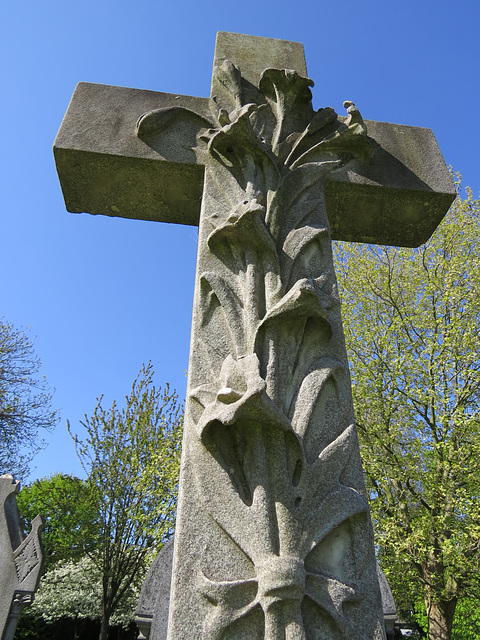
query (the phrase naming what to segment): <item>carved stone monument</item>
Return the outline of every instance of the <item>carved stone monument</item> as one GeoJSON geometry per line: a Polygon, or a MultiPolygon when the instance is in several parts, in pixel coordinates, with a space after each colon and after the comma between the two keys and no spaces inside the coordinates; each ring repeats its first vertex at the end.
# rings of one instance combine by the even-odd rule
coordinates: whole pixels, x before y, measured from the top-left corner
{"type": "MultiPolygon", "coordinates": [[[[174,538],[171,538],[161,549],[151,566],[144,581],[140,595],[136,613],[135,621],[140,631],[138,640],[167,640],[168,624],[168,617],[172,572],[173,546],[174,538]]],[[[397,619],[396,607],[391,590],[385,575],[377,562],[376,570],[380,588],[384,623],[387,640],[394,640],[394,625],[397,619]]]]}
{"type": "Polygon", "coordinates": [[[0,631],[0,640],[9,640],[13,638],[18,620],[22,609],[32,603],[38,585],[43,559],[42,547],[39,537],[39,533],[43,527],[43,519],[38,515],[32,522],[32,529],[28,536],[24,538],[20,524],[20,519],[16,502],[16,495],[19,490],[19,485],[11,475],[1,475],[0,480],[0,631]]]}
{"type": "Polygon", "coordinates": [[[184,442],[168,628],[168,640],[316,640],[385,638],[371,526],[354,419],[349,376],[331,248],[331,238],[415,246],[428,239],[456,194],[433,135],[429,130],[363,120],[356,106],[347,100],[345,119],[330,108],[313,109],[302,46],[297,43],[226,33],[218,33],[210,99],[83,84],[78,86],[53,147],[67,210],[200,225],[184,442]]]}

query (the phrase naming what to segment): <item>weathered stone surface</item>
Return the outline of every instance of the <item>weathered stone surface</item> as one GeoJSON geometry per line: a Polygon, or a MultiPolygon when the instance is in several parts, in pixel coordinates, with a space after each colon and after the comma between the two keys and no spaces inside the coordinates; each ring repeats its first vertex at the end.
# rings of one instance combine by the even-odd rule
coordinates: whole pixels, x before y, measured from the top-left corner
{"type": "Polygon", "coordinates": [[[300,44],[232,34],[219,34],[210,101],[166,96],[148,108],[142,92],[134,93],[124,116],[119,103],[104,116],[107,100],[93,108],[87,99],[80,112],[73,102],[54,147],[65,197],[74,210],[139,217],[172,221],[174,207],[180,207],[179,223],[192,220],[191,195],[182,179],[184,170],[204,168],[204,184],[199,223],[199,242],[182,465],[167,639],[200,638],[231,640],[310,640],[350,638],[376,640],[385,637],[368,504],[355,428],[349,376],[331,248],[330,218],[336,238],[412,244],[421,242],[445,212],[455,192],[430,132],[372,123],[370,135],[357,107],[348,100],[346,118],[339,118],[331,107],[314,111],[300,44]],[[118,169],[133,189],[109,188],[118,169]],[[145,166],[174,164],[153,177],[145,166]],[[104,170],[105,157],[125,168],[104,170]],[[81,193],[70,182],[75,174],[81,174],[81,193]],[[137,212],[135,200],[146,202],[137,212]],[[92,162],[100,152],[102,163],[92,162]]]}
{"type": "Polygon", "coordinates": [[[368,136],[372,142],[372,157],[366,164],[355,158],[349,165],[331,173],[325,184],[326,201],[333,239],[400,246],[415,247],[425,242],[433,233],[456,196],[454,185],[431,129],[365,120],[368,136]]]}
{"type": "Polygon", "coordinates": [[[196,225],[198,221],[203,184],[203,167],[197,162],[194,150],[197,130],[181,139],[172,132],[164,137],[155,149],[136,136],[136,123],[141,115],[153,109],[180,106],[192,109],[205,116],[209,115],[208,99],[145,91],[79,82],[54,143],[54,155],[67,209],[75,213],[81,212],[196,225]]]}
{"type": "MultiPolygon", "coordinates": [[[[157,555],[148,572],[144,582],[140,596],[136,614],[136,622],[141,632],[138,640],[166,640],[168,629],[168,615],[170,596],[170,589],[172,574],[173,548],[174,539],[172,537],[157,555]]],[[[394,624],[397,618],[396,607],[389,584],[379,564],[377,562],[377,574],[380,588],[383,613],[387,640],[393,640],[394,624]]]]}
{"type": "Polygon", "coordinates": [[[379,564],[377,564],[377,574],[380,588],[385,628],[387,640],[394,640],[394,626],[397,619],[397,610],[391,589],[387,579],[379,564]]]}
{"type": "Polygon", "coordinates": [[[143,584],[137,608],[135,621],[141,632],[139,639],[145,638],[149,640],[166,640],[167,636],[169,605],[173,558],[173,546],[174,540],[172,537],[162,548],[156,557],[149,570],[143,584]]]}
{"type": "MultiPolygon", "coordinates": [[[[243,638],[317,638],[317,629],[326,629],[325,637],[383,638],[383,621],[364,482],[355,430],[347,360],[343,339],[324,193],[324,177],[356,157],[368,155],[369,145],[360,115],[348,104],[355,121],[339,121],[333,110],[312,111],[308,80],[295,71],[267,70],[262,75],[255,91],[231,62],[215,68],[212,87],[222,84],[230,94],[218,102],[218,124],[205,132],[205,185],[202,203],[181,484],[168,637],[243,638]],[[248,88],[248,104],[242,90],[248,88]]],[[[185,114],[178,110],[178,123],[185,114]]]]}
{"type": "MultiPolygon", "coordinates": [[[[84,83],[80,83],[76,89],[54,144],[54,154],[67,209],[71,211],[198,225],[205,169],[194,147],[203,121],[193,119],[187,127],[164,129],[162,135],[146,142],[136,135],[136,122],[141,115],[152,110],[180,106],[190,109],[206,119],[211,118],[209,99],[84,83]]],[[[356,160],[328,175],[324,186],[332,238],[339,240],[370,242],[403,246],[418,246],[430,236],[455,196],[455,190],[432,131],[428,129],[366,120],[368,135],[372,141],[373,158],[367,163],[356,160]]],[[[258,79],[267,58],[268,39],[246,36],[237,52],[238,60],[249,51],[247,59],[256,62],[248,77],[258,79]]],[[[290,66],[306,76],[303,46],[291,42],[284,52],[285,41],[275,41],[273,58],[286,60],[287,53],[291,53],[290,66]]],[[[236,34],[218,34],[221,49],[216,51],[216,60],[226,59],[225,47],[235,40],[236,34]]]]}
{"type": "Polygon", "coordinates": [[[17,622],[22,609],[33,602],[34,594],[38,585],[43,560],[43,556],[39,533],[43,526],[42,518],[38,515],[32,522],[32,530],[26,538],[22,534],[19,515],[16,503],[16,495],[19,489],[19,483],[15,482],[11,475],[2,475],[0,479],[0,636],[1,640],[11,640],[14,635],[17,622]]]}

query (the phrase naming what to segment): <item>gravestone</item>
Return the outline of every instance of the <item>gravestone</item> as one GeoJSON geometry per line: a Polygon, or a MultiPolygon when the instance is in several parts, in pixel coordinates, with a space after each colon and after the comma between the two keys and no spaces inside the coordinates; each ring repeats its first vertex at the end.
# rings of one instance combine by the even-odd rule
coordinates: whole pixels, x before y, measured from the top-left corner
{"type": "Polygon", "coordinates": [[[217,37],[210,99],[85,84],[78,85],[55,142],[54,154],[68,211],[200,225],[184,437],[167,639],[284,640],[355,638],[359,640],[385,638],[370,519],[354,419],[349,376],[331,248],[331,238],[417,247],[431,235],[456,194],[431,130],[363,120],[355,104],[347,100],[344,118],[330,108],[313,109],[302,46],[298,43],[220,32],[217,37]]]}
{"type": "Polygon", "coordinates": [[[379,564],[377,564],[377,574],[380,588],[386,636],[387,640],[394,640],[395,628],[395,623],[397,620],[397,611],[391,588],[385,575],[381,569],[379,564]]]}
{"type": "Polygon", "coordinates": [[[32,529],[28,536],[24,537],[21,528],[20,519],[16,502],[16,495],[19,490],[19,483],[15,481],[11,475],[1,475],[0,480],[0,632],[0,640],[11,640],[14,636],[17,623],[22,609],[32,603],[38,584],[43,561],[43,554],[39,534],[43,526],[43,519],[38,515],[31,523],[32,529]]]}

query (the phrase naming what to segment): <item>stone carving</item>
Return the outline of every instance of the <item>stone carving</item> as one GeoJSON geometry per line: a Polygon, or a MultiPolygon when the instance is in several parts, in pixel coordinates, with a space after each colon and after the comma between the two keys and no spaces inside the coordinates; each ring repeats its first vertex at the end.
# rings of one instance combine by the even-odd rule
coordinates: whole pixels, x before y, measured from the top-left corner
{"type": "MultiPolygon", "coordinates": [[[[140,631],[138,640],[167,640],[168,614],[170,596],[170,589],[172,573],[173,546],[174,538],[171,538],[157,555],[148,572],[142,588],[137,608],[135,621],[140,631]]],[[[394,640],[394,624],[397,619],[395,602],[388,582],[378,562],[376,568],[380,588],[384,622],[387,640],[394,640]]]]}
{"type": "Polygon", "coordinates": [[[14,635],[18,619],[23,608],[33,603],[34,593],[38,585],[43,559],[43,554],[39,534],[44,525],[42,517],[38,515],[32,522],[32,530],[26,538],[22,534],[16,500],[16,495],[19,490],[19,483],[14,481],[12,475],[2,475],[0,479],[0,543],[1,556],[0,561],[0,640],[11,640],[14,635]]]}
{"type": "MultiPolygon", "coordinates": [[[[197,430],[195,478],[199,495],[209,515],[251,565],[248,573],[214,578],[207,563],[198,569],[197,586],[211,607],[203,634],[210,639],[246,637],[234,629],[243,618],[254,630],[254,638],[314,638],[314,627],[325,625],[332,629],[330,637],[349,638],[356,634],[343,610],[366,599],[374,565],[370,547],[362,542],[370,536],[367,505],[356,436],[348,372],[323,187],[325,176],[355,157],[369,158],[370,146],[361,116],[353,102],[345,102],[349,115],[343,124],[331,108],[312,111],[310,81],[292,70],[267,69],[261,76],[257,101],[244,103],[240,70],[228,60],[214,70],[213,86],[221,84],[229,99],[219,104],[212,100],[216,121],[206,121],[198,137],[197,153],[202,154],[206,172],[203,206],[205,243],[200,272],[200,334],[196,347],[207,365],[201,375],[190,381],[189,409],[197,430]]],[[[137,129],[139,138],[152,142],[166,127],[187,128],[201,117],[181,107],[151,111],[140,118],[137,129]]],[[[381,635],[378,617],[368,636],[381,635]]]]}
{"type": "Polygon", "coordinates": [[[199,241],[186,414],[168,629],[168,639],[201,638],[228,640],[330,640],[353,637],[362,640],[385,637],[372,536],[354,421],[348,369],[331,255],[329,221],[336,239],[417,246],[430,236],[456,194],[431,131],[369,121],[368,132],[356,105],[346,101],[347,116],[342,118],[329,108],[313,111],[302,45],[298,43],[220,32],[217,37],[211,99],[86,84],[78,85],[53,147],[67,210],[199,225],[199,241]]]}

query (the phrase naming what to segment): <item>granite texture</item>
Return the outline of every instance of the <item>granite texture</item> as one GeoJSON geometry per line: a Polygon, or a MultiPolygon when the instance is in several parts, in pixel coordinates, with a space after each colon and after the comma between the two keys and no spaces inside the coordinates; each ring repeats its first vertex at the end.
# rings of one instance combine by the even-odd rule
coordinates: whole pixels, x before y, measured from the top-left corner
{"type": "Polygon", "coordinates": [[[139,640],[166,640],[167,636],[169,604],[173,559],[173,545],[174,541],[172,537],[162,548],[151,565],[143,584],[136,612],[135,621],[140,630],[139,640]]]}
{"type": "MultiPolygon", "coordinates": [[[[354,418],[350,384],[332,256],[324,186],[327,175],[346,166],[355,158],[360,162],[370,159],[371,149],[362,118],[354,103],[348,102],[346,120],[340,121],[333,109],[312,110],[310,80],[296,70],[297,54],[286,69],[267,69],[246,79],[240,69],[225,55],[214,69],[212,87],[213,119],[196,144],[205,166],[185,427],[185,433],[168,632],[168,638],[251,639],[384,638],[383,620],[370,521],[354,418]]],[[[167,119],[164,112],[145,115],[138,123],[138,134],[162,135],[165,126],[182,128],[191,115],[180,108],[167,119]]],[[[284,47],[280,41],[262,41],[262,51],[271,48],[284,47]]]]}
{"type": "MultiPolygon", "coordinates": [[[[168,629],[168,616],[170,596],[170,589],[172,574],[173,548],[174,538],[171,538],[157,555],[148,572],[143,585],[137,608],[135,621],[140,630],[139,640],[166,640],[168,629]]],[[[377,562],[377,574],[379,582],[386,635],[388,640],[393,640],[394,624],[397,619],[396,607],[389,584],[379,564],[377,562]]]]}
{"type": "Polygon", "coordinates": [[[343,117],[329,107],[313,110],[302,47],[298,43],[221,33],[217,42],[210,100],[141,92],[80,86],[55,142],[55,156],[67,205],[72,210],[189,223],[199,219],[193,204],[202,192],[199,220],[199,242],[179,498],[167,640],[199,639],[220,640],[341,640],[379,640],[385,636],[371,525],[358,443],[331,246],[330,221],[336,238],[414,245],[426,238],[447,210],[455,189],[430,131],[364,121],[355,103],[346,100],[343,117]],[[117,92],[129,93],[125,104],[117,92]],[[116,107],[106,110],[114,96],[116,107]]]}
{"type": "Polygon", "coordinates": [[[16,503],[16,495],[19,490],[19,485],[11,475],[1,475],[0,480],[0,626],[0,640],[11,640],[14,635],[18,619],[22,609],[32,603],[38,584],[43,561],[43,551],[39,537],[39,533],[43,527],[43,519],[38,515],[32,522],[32,530],[25,539],[21,529],[20,519],[16,503]]]}
{"type": "MultiPolygon", "coordinates": [[[[194,225],[198,225],[204,176],[202,157],[197,148],[197,139],[212,117],[209,99],[79,82],[54,143],[54,155],[67,209],[71,211],[194,225]],[[200,116],[173,128],[161,128],[161,135],[149,134],[140,139],[136,134],[136,122],[145,112],[167,110],[173,107],[184,107],[200,116]]],[[[332,239],[360,241],[403,246],[418,246],[431,235],[455,196],[455,189],[431,129],[365,120],[373,153],[368,162],[353,159],[349,164],[328,174],[325,179],[325,192],[332,239]]],[[[271,53],[276,62],[290,59],[290,66],[306,76],[303,48],[300,44],[280,41],[274,52],[269,52],[270,39],[242,35],[240,47],[234,51],[237,62],[246,56],[249,81],[243,84],[249,98],[271,53]]],[[[216,62],[226,59],[228,43],[239,42],[237,34],[221,33],[217,37],[216,62]]],[[[220,96],[227,90],[220,82],[220,96]]]]}

